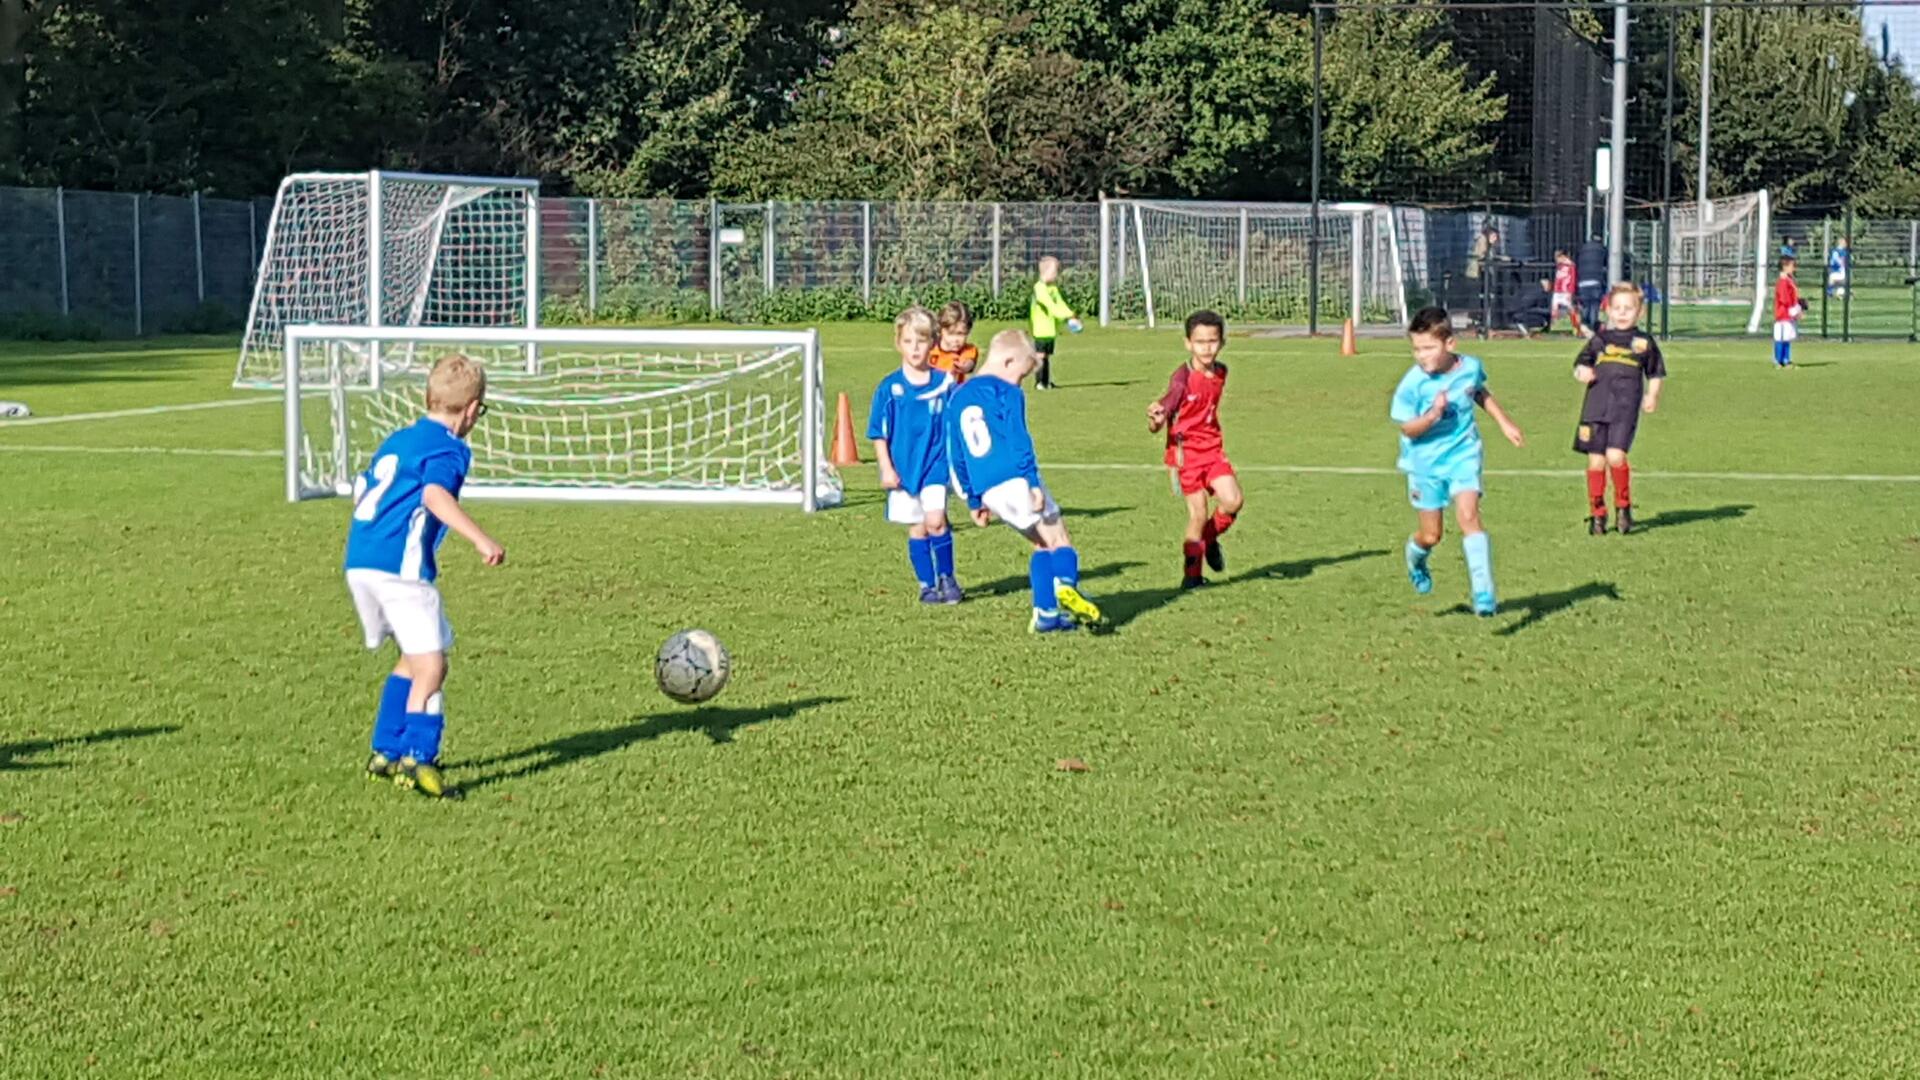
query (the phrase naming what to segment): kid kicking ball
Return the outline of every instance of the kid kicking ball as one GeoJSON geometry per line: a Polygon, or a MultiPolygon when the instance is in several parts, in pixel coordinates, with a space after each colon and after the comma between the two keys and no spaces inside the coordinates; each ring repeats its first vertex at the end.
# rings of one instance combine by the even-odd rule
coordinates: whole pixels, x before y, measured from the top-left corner
{"type": "Polygon", "coordinates": [[[730,678],[730,655],[722,643],[710,632],[700,629],[688,629],[674,634],[658,650],[655,667],[656,680],[662,692],[676,701],[692,704],[710,700],[724,688],[730,678]]]}

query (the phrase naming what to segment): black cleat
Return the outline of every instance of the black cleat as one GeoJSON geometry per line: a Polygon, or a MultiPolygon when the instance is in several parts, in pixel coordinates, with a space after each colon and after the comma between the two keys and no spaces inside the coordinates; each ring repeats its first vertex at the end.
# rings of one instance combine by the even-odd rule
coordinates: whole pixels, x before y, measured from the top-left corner
{"type": "Polygon", "coordinates": [[[1617,531],[1624,535],[1632,532],[1636,528],[1630,507],[1621,507],[1616,510],[1617,531]]]}
{"type": "Polygon", "coordinates": [[[1588,520],[1589,534],[1595,536],[1605,535],[1608,531],[1607,518],[1603,512],[1590,517],[1588,520]]]}
{"type": "Polygon", "coordinates": [[[1226,571],[1226,559],[1217,538],[1207,542],[1205,550],[1205,560],[1208,567],[1218,574],[1226,571]]]}
{"type": "Polygon", "coordinates": [[[1185,591],[1204,587],[1210,583],[1204,577],[1196,576],[1191,577],[1183,577],[1180,587],[1181,591],[1185,591]]]}

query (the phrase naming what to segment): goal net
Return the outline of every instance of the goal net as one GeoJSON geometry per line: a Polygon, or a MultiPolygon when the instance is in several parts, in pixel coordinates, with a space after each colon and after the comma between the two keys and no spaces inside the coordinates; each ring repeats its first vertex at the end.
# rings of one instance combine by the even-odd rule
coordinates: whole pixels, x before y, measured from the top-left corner
{"type": "Polygon", "coordinates": [[[1664,226],[1670,247],[1665,259],[1661,257],[1662,223],[1658,220],[1634,222],[1630,233],[1635,266],[1664,268],[1670,306],[1745,307],[1747,333],[1757,333],[1764,322],[1770,323],[1771,224],[1769,195],[1765,190],[1713,200],[1670,205],[1664,226]]]}
{"type": "Polygon", "coordinates": [[[1105,203],[1102,317],[1143,317],[1150,327],[1165,319],[1178,322],[1194,308],[1210,308],[1253,322],[1306,325],[1316,298],[1320,321],[1337,323],[1350,317],[1356,325],[1404,326],[1407,316],[1405,271],[1395,214],[1389,206],[1365,203],[1324,203],[1319,218],[1319,281],[1313,281],[1315,220],[1309,204],[1113,200],[1105,203]]]}
{"type": "Polygon", "coordinates": [[[387,326],[533,327],[537,325],[538,184],[531,180],[439,176],[375,171],[352,174],[297,173],[282,180],[272,212],[235,378],[236,387],[266,387],[280,384],[283,329],[296,324],[387,326]]]}
{"type": "Polygon", "coordinates": [[[607,501],[784,503],[810,510],[840,502],[840,478],[825,464],[822,372],[817,333],[755,330],[503,329],[333,327],[308,325],[285,330],[283,349],[286,490],[289,501],[349,494],[383,438],[423,415],[426,376],[439,356],[458,351],[480,361],[488,374],[487,412],[467,437],[474,457],[462,496],[607,501]]]}

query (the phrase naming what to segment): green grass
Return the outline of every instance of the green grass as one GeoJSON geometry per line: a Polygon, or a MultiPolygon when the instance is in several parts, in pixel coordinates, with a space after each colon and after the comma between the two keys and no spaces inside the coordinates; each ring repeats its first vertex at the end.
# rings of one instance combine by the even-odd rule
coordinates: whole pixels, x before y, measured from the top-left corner
{"type": "MultiPolygon", "coordinates": [[[[1436,593],[1412,596],[1397,551],[1412,522],[1397,476],[1279,473],[1259,465],[1392,466],[1386,398],[1409,357],[1390,340],[1343,361],[1331,342],[1233,338],[1226,435],[1249,496],[1222,585],[1175,593],[1181,508],[1153,467],[1158,451],[1140,416],[1179,355],[1176,335],[1112,330],[1062,342],[1062,392],[1032,398],[1032,418],[1095,594],[1122,624],[1113,636],[1034,641],[1025,634],[1024,551],[1007,529],[961,530],[958,559],[976,598],[958,609],[920,610],[869,469],[851,474],[849,506],[830,512],[484,504],[475,510],[511,553],[495,571],[449,540],[443,584],[460,638],[449,689],[449,762],[471,799],[439,805],[358,778],[386,656],[363,652],[337,567],[343,503],[283,504],[278,458],[80,451],[131,447],[273,451],[280,429],[273,404],[0,431],[0,1076],[1106,1076],[1910,1076],[1920,1062],[1917,902],[1920,485],[1862,481],[1680,479],[1663,472],[1920,473],[1910,346],[1801,344],[1798,372],[1772,372],[1766,340],[1671,345],[1672,382],[1635,455],[1644,534],[1587,538],[1571,437],[1579,400],[1565,339],[1487,346],[1492,384],[1531,436],[1529,448],[1489,447],[1491,470],[1567,469],[1567,476],[1491,475],[1485,510],[1506,610],[1492,621],[1469,618],[1456,535],[1435,555],[1436,593]],[[652,648],[686,624],[717,630],[736,656],[735,682],[709,709],[674,708],[649,685],[652,648]]],[[[229,398],[231,349],[210,341],[0,349],[0,394],[49,415],[229,398]]],[[[884,326],[827,328],[829,380],[859,401],[890,362],[884,326]]]]}

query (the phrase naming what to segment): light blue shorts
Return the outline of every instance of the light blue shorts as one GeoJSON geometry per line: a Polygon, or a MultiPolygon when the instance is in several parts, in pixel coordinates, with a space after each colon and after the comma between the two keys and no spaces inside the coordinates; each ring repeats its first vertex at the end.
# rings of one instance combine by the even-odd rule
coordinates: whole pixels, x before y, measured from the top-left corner
{"type": "Polygon", "coordinates": [[[1425,511],[1444,510],[1457,495],[1467,492],[1481,493],[1481,462],[1473,461],[1427,473],[1408,473],[1408,493],[1410,502],[1416,510],[1425,511]]]}

